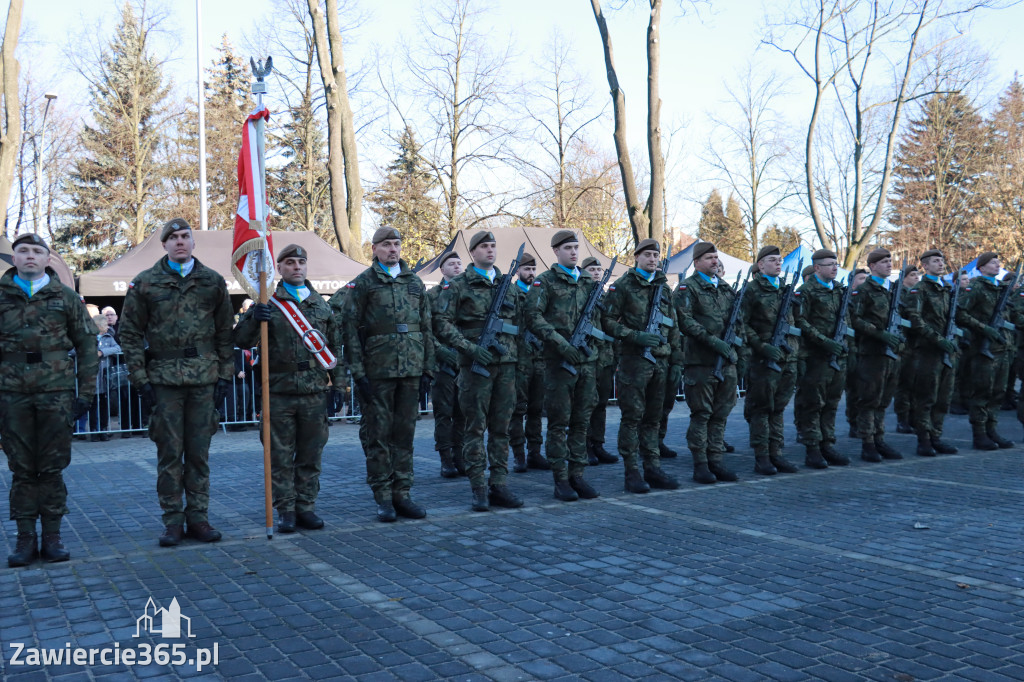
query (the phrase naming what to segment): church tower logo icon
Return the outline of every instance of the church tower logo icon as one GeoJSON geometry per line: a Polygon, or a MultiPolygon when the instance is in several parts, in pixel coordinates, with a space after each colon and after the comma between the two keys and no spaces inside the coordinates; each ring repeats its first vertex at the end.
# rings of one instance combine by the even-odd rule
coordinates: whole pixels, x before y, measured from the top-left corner
{"type": "Polygon", "coordinates": [[[183,637],[194,638],[195,636],[191,631],[191,619],[181,613],[180,605],[175,597],[167,608],[158,607],[151,596],[146,603],[143,615],[138,618],[136,632],[133,637],[139,637],[144,631],[152,635],[159,635],[163,638],[179,638],[183,637]]]}

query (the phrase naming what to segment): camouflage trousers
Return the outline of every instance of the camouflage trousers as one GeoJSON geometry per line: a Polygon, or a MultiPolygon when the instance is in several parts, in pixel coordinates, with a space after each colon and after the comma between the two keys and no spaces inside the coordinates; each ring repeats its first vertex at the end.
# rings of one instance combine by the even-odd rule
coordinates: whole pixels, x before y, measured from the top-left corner
{"type": "Polygon", "coordinates": [[[659,441],[663,443],[667,435],[668,419],[675,405],[677,396],[680,392],[680,383],[682,380],[682,367],[677,367],[675,376],[670,365],[665,386],[665,393],[662,406],[662,413],[659,428],[659,441]]]}
{"type": "Polygon", "coordinates": [[[885,432],[884,419],[886,410],[894,395],[898,379],[899,362],[883,354],[860,354],[857,360],[857,370],[855,378],[857,401],[856,407],[857,419],[856,423],[859,436],[864,442],[883,439],[885,432]]]}
{"type": "Polygon", "coordinates": [[[413,485],[413,444],[418,413],[420,377],[372,379],[372,395],[368,400],[362,395],[362,421],[360,435],[366,460],[367,480],[377,502],[390,501],[395,497],[407,494],[413,485]]]}
{"type": "Polygon", "coordinates": [[[36,518],[42,518],[43,530],[57,530],[61,517],[69,512],[66,504],[67,492],[62,472],[70,464],[74,393],[70,391],[49,391],[33,393],[0,392],[0,436],[12,476],[10,492],[10,518],[20,523],[30,522],[34,528],[36,518]]]}
{"type": "Polygon", "coordinates": [[[627,471],[638,469],[641,459],[645,468],[656,469],[660,467],[659,432],[668,366],[667,358],[658,358],[656,363],[651,363],[639,355],[624,355],[619,360],[618,404],[621,414],[617,446],[627,471]]]}
{"type": "Polygon", "coordinates": [[[994,427],[997,423],[1005,393],[1005,389],[1013,350],[993,351],[994,358],[988,358],[978,353],[972,353],[964,358],[967,364],[964,375],[964,383],[961,389],[963,401],[967,409],[970,423],[974,426],[994,427]]]}
{"type": "Polygon", "coordinates": [[[270,393],[270,447],[273,506],[280,511],[313,511],[320,487],[322,452],[328,440],[326,393],[299,395],[270,393]]]}
{"type": "Polygon", "coordinates": [[[943,434],[944,420],[949,410],[954,378],[957,372],[957,356],[953,354],[953,369],[943,365],[944,353],[940,350],[934,350],[927,348],[918,348],[913,353],[908,364],[913,364],[913,391],[911,404],[910,423],[919,437],[939,438],[943,434]]]}
{"type": "Polygon", "coordinates": [[[504,485],[507,478],[509,445],[508,429],[516,398],[516,363],[495,363],[485,367],[491,375],[486,377],[473,372],[468,364],[463,366],[458,377],[460,405],[466,418],[465,440],[462,452],[468,477],[472,487],[482,487],[488,483],[486,474],[489,469],[489,483],[495,485],[504,485]],[[485,430],[487,434],[486,448],[484,440],[485,430]]]}
{"type": "Polygon", "coordinates": [[[781,373],[768,368],[764,359],[752,359],[749,365],[745,403],[745,415],[748,422],[750,445],[756,455],[780,453],[784,445],[784,411],[793,397],[796,386],[797,362],[793,359],[779,362],[781,373]]]}
{"type": "Polygon", "coordinates": [[[439,369],[435,377],[431,390],[431,398],[433,407],[435,451],[450,449],[457,451],[461,451],[464,439],[465,421],[464,415],[459,403],[459,392],[457,378],[443,370],[439,369]]]}
{"type": "Polygon", "coordinates": [[[846,357],[837,357],[838,371],[829,365],[830,355],[815,352],[801,357],[798,362],[798,379],[794,402],[794,412],[801,416],[797,420],[801,442],[809,448],[836,442],[835,425],[839,403],[842,397],[847,374],[846,357]]]}
{"type": "Polygon", "coordinates": [[[607,405],[613,393],[615,369],[615,365],[605,365],[596,367],[595,379],[596,399],[589,423],[587,438],[590,441],[603,444],[605,440],[607,405]]]}
{"type": "Polygon", "coordinates": [[[856,378],[858,366],[857,357],[856,353],[851,352],[847,357],[846,373],[845,378],[845,395],[846,397],[845,410],[847,421],[850,427],[855,427],[857,423],[857,385],[856,378]]]}
{"type": "Polygon", "coordinates": [[[712,376],[713,367],[701,365],[687,366],[684,371],[684,378],[686,390],[686,401],[691,413],[689,426],[686,435],[687,443],[692,455],[694,464],[720,463],[725,452],[724,438],[727,419],[736,403],[737,374],[735,365],[724,364],[722,371],[725,380],[720,381],[712,376]]]}
{"type": "Polygon", "coordinates": [[[149,436],[157,445],[157,492],[163,513],[162,520],[165,525],[188,523],[194,524],[208,521],[210,475],[208,462],[210,441],[218,426],[219,418],[214,399],[215,383],[201,386],[177,386],[153,385],[155,402],[149,426],[149,436]],[[182,500],[183,492],[185,500],[184,507],[182,500]]]}
{"type": "Polygon", "coordinates": [[[899,422],[909,424],[911,420],[912,403],[914,398],[914,394],[918,388],[914,371],[920,366],[914,361],[912,356],[908,354],[900,360],[899,366],[896,390],[894,396],[894,410],[899,422]]]}
{"type": "Polygon", "coordinates": [[[591,412],[596,401],[595,378],[596,365],[592,362],[576,365],[577,374],[571,374],[561,367],[561,360],[556,358],[545,358],[546,374],[544,378],[545,390],[545,405],[548,420],[546,436],[545,453],[556,479],[563,480],[582,473],[587,465],[586,439],[591,412]]]}
{"type": "Polygon", "coordinates": [[[509,426],[510,445],[514,448],[526,444],[528,451],[540,453],[543,442],[542,419],[544,408],[544,361],[538,358],[532,362],[520,364],[517,370],[516,381],[516,390],[517,398],[509,426]]]}

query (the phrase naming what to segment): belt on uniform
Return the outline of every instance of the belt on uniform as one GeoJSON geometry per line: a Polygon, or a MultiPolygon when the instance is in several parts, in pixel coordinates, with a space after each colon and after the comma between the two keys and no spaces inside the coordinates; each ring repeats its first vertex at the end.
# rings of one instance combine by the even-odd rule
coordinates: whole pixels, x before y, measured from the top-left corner
{"type": "Polygon", "coordinates": [[[299,371],[305,371],[311,369],[318,368],[313,362],[307,361],[300,361],[302,362],[286,363],[271,363],[269,366],[269,373],[293,373],[299,371]]]}
{"type": "Polygon", "coordinates": [[[147,358],[153,360],[170,360],[194,358],[202,357],[202,355],[212,353],[214,349],[214,345],[209,342],[205,342],[196,345],[182,348],[170,349],[156,349],[150,348],[146,350],[147,358]]]}
{"type": "Polygon", "coordinates": [[[7,362],[18,362],[30,364],[37,364],[45,361],[58,360],[65,360],[70,357],[67,350],[62,351],[34,352],[3,351],[0,355],[0,360],[7,362]]]}
{"type": "Polygon", "coordinates": [[[380,324],[367,326],[365,334],[368,337],[385,335],[394,333],[403,334],[413,332],[420,332],[420,324],[412,323],[414,324],[380,324]]]}

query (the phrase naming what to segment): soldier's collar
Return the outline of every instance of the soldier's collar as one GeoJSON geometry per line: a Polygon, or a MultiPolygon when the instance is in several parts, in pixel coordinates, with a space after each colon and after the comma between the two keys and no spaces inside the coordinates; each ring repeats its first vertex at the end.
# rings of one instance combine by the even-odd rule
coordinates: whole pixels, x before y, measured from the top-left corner
{"type": "Polygon", "coordinates": [[[762,273],[763,278],[776,289],[780,288],[779,287],[779,277],[777,276],[772,277],[762,273]]]}
{"type": "Polygon", "coordinates": [[[824,287],[830,290],[834,289],[834,280],[831,280],[828,282],[823,281],[815,272],[815,279],[824,287]]]}
{"type": "Polygon", "coordinates": [[[983,279],[987,281],[996,286],[998,286],[998,282],[994,276],[990,276],[979,274],[977,278],[983,279]]]}
{"type": "Polygon", "coordinates": [[[937,284],[941,287],[945,285],[944,281],[940,278],[936,276],[928,274],[924,274],[924,279],[931,281],[937,284]]]}
{"type": "Polygon", "coordinates": [[[653,272],[648,273],[648,272],[638,267],[634,267],[634,270],[639,277],[645,281],[649,283],[653,282],[658,273],[657,270],[653,272]]]}
{"type": "Polygon", "coordinates": [[[578,281],[581,273],[580,269],[576,266],[571,270],[567,268],[559,263],[554,264],[559,268],[566,274],[578,281]]]}
{"type": "Polygon", "coordinates": [[[883,278],[878,277],[872,274],[869,278],[877,284],[885,289],[889,289],[889,281],[883,278]]]}
{"type": "Polygon", "coordinates": [[[717,288],[719,282],[719,278],[717,276],[711,277],[697,270],[696,273],[699,277],[702,280],[713,287],[717,288]]]}

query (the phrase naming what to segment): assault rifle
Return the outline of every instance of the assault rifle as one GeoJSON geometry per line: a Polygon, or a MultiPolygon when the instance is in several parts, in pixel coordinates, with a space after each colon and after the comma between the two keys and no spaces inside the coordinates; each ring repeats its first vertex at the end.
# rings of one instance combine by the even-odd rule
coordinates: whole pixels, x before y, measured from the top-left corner
{"type": "MultiPolygon", "coordinates": [[[[946,321],[945,330],[943,335],[946,340],[951,342],[958,336],[963,336],[963,332],[956,326],[956,317],[958,309],[960,288],[960,284],[959,269],[953,271],[953,282],[951,292],[951,299],[948,316],[946,321]]],[[[949,368],[953,368],[953,361],[950,353],[944,353],[943,360],[943,364],[949,368]]]]}
{"type": "MultiPolygon", "coordinates": [[[[1016,283],[1020,277],[1021,269],[1021,262],[1018,262],[1017,268],[1014,274],[1014,279],[1006,285],[1001,293],[990,319],[989,326],[1001,330],[1016,331],[1015,325],[1006,320],[1003,314],[1016,283]]],[[[994,357],[990,350],[990,340],[986,336],[982,341],[980,348],[980,353],[988,358],[993,359],[994,357]]]]}
{"type": "MultiPolygon", "coordinates": [[[[728,320],[721,338],[729,345],[742,346],[742,340],[737,333],[737,328],[739,321],[740,308],[750,277],[750,271],[748,270],[742,286],[735,294],[734,299],[729,314],[728,320]]],[[[714,378],[724,382],[724,376],[722,371],[725,358],[719,354],[712,373],[714,378]]]]}
{"type": "MultiPolygon", "coordinates": [[[[897,279],[896,285],[891,296],[890,309],[885,331],[896,336],[901,342],[905,341],[905,337],[902,333],[901,328],[910,327],[910,322],[899,315],[899,308],[902,298],[904,275],[903,269],[901,266],[897,279]]],[[[897,361],[899,357],[893,349],[887,345],[885,355],[897,361]]]]}
{"type": "MultiPolygon", "coordinates": [[[[656,334],[660,337],[662,344],[667,342],[667,338],[660,332],[661,324],[670,327],[674,324],[672,319],[662,314],[660,308],[663,296],[664,286],[659,284],[651,297],[647,323],[644,332],[656,334]]],[[[652,346],[643,348],[642,357],[654,365],[657,361],[652,354],[652,346]]],[[[665,259],[662,261],[660,271],[664,272],[667,268],[671,253],[670,246],[665,259]]]]}
{"type": "MultiPolygon", "coordinates": [[[[601,281],[595,283],[586,301],[581,314],[568,341],[571,346],[581,351],[588,358],[594,353],[587,343],[589,337],[607,341],[615,341],[612,337],[594,328],[592,320],[594,309],[600,305],[600,300],[604,292],[604,288],[610,278],[617,261],[617,255],[605,271],[601,281]]],[[[573,375],[577,374],[576,368],[564,359],[560,364],[561,368],[573,375]]]]}
{"type": "MultiPolygon", "coordinates": [[[[802,330],[788,323],[787,318],[795,297],[796,284],[803,268],[803,263],[801,259],[788,284],[783,284],[785,288],[783,292],[769,344],[780,349],[785,353],[789,354],[793,352],[793,348],[788,343],[786,336],[800,336],[802,330]]],[[[776,372],[782,372],[781,366],[773,361],[768,361],[767,367],[776,372]]]]}
{"type": "MultiPolygon", "coordinates": [[[[516,257],[509,266],[508,272],[501,276],[500,281],[493,295],[481,333],[477,340],[477,345],[487,350],[493,350],[500,355],[504,355],[509,351],[497,341],[498,333],[504,333],[514,335],[519,333],[518,327],[510,324],[501,318],[501,312],[505,305],[508,291],[513,282],[513,278],[517,272],[523,255],[525,246],[525,241],[521,246],[516,257]]],[[[474,361],[471,366],[471,371],[479,375],[486,377],[490,376],[489,371],[478,362],[474,361]]]]}
{"type": "MultiPolygon", "coordinates": [[[[842,298],[836,321],[835,329],[832,335],[832,341],[843,344],[844,348],[847,348],[845,341],[846,337],[853,338],[855,334],[853,329],[848,326],[847,319],[847,314],[853,291],[852,284],[855,276],[855,272],[851,272],[847,282],[847,286],[842,298]]],[[[833,369],[837,371],[841,370],[838,360],[838,355],[833,354],[829,360],[829,366],[833,369]]]]}

